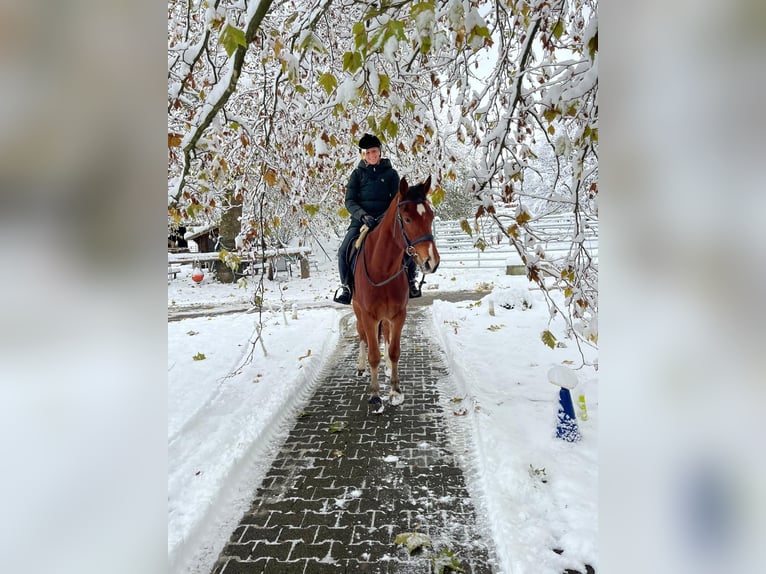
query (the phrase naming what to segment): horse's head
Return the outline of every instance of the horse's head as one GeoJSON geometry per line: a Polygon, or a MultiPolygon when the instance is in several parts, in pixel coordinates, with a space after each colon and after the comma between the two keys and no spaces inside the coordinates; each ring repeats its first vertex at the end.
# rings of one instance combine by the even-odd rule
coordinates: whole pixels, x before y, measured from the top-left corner
{"type": "Polygon", "coordinates": [[[428,199],[431,183],[431,175],[422,183],[409,188],[405,177],[401,179],[397,201],[397,215],[407,247],[407,253],[413,257],[423,273],[433,273],[438,267],[440,259],[432,231],[432,226],[434,214],[428,199]]]}

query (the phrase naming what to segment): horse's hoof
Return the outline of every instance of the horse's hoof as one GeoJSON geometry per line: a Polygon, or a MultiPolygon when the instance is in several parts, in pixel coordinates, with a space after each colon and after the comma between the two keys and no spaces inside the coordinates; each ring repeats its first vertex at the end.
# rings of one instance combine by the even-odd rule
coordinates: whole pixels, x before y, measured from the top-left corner
{"type": "Polygon", "coordinates": [[[396,406],[401,405],[404,401],[404,396],[402,392],[396,391],[391,391],[390,396],[390,401],[389,401],[391,405],[396,406]]]}
{"type": "Polygon", "coordinates": [[[371,412],[374,414],[381,414],[384,410],[384,406],[382,400],[379,396],[375,396],[370,398],[368,402],[371,407],[371,412]]]}

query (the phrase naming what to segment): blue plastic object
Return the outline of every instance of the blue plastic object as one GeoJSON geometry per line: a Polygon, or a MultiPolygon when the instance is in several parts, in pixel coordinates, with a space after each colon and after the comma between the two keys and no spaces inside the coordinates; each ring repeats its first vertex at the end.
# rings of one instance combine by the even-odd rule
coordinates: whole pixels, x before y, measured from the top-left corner
{"type": "Polygon", "coordinates": [[[576,421],[574,407],[569,389],[565,388],[561,388],[559,392],[559,401],[558,420],[556,430],[556,434],[557,438],[570,442],[576,442],[582,438],[576,421]]]}

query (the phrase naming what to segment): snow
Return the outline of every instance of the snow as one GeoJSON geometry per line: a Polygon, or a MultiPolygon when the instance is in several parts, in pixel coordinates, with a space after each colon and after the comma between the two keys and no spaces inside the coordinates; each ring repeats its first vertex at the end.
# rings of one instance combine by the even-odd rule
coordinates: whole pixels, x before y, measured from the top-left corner
{"type": "MultiPolygon", "coordinates": [[[[589,366],[575,371],[582,361],[576,344],[565,336],[562,323],[551,320],[542,296],[524,277],[504,275],[504,269],[440,270],[423,285],[427,293],[435,293],[434,303],[426,309],[430,339],[440,346],[453,383],[440,389],[456,413],[447,419],[456,436],[464,436],[468,452],[460,457],[470,493],[496,549],[502,572],[556,573],[588,563],[598,570],[597,531],[598,404],[597,375],[589,366]],[[555,438],[559,389],[548,381],[552,368],[559,379],[577,382],[572,394],[575,405],[582,394],[587,404],[588,420],[577,420],[583,440],[570,444],[555,438]],[[476,301],[448,302],[439,295],[466,290],[477,292],[476,301]],[[541,342],[540,333],[548,328],[567,346],[550,349],[541,342]],[[563,547],[563,556],[549,551],[563,547]]],[[[255,343],[258,312],[248,312],[254,289],[216,283],[208,274],[200,284],[192,282],[188,264],[168,286],[168,313],[173,320],[168,322],[168,555],[171,573],[207,573],[240,518],[294,420],[296,409],[311,396],[319,372],[339,340],[339,321],[352,310],[331,302],[337,283],[336,261],[321,258],[308,279],[282,277],[265,283],[263,345],[255,343]]],[[[359,493],[351,491],[335,502],[341,507],[359,493]]],[[[397,465],[400,453],[389,453],[383,460],[397,465]]],[[[596,351],[584,348],[586,361],[596,361],[596,351]]]]}

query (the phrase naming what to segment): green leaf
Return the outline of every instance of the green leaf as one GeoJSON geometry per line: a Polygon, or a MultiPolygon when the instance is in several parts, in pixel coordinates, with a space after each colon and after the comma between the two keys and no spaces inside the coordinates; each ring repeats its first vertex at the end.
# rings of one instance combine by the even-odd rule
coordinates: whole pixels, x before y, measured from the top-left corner
{"type": "Polygon", "coordinates": [[[549,123],[554,121],[559,114],[559,112],[554,108],[550,109],[546,109],[543,113],[543,116],[549,123]]]}
{"type": "Polygon", "coordinates": [[[328,72],[324,72],[326,73],[321,74],[318,80],[319,85],[325,90],[328,95],[336,88],[338,84],[337,80],[334,75],[328,72]]]}
{"type": "Polygon", "coordinates": [[[472,237],[472,231],[470,225],[466,219],[462,219],[460,222],[460,226],[462,230],[470,236],[472,237]]]}
{"type": "Polygon", "coordinates": [[[445,192],[443,188],[438,186],[430,192],[430,196],[431,202],[434,206],[438,206],[445,198],[445,192]]]}
{"type": "Polygon", "coordinates": [[[206,357],[203,353],[199,352],[197,354],[192,357],[194,361],[198,361],[206,359],[206,357]]]}
{"type": "Polygon", "coordinates": [[[559,19],[554,26],[552,30],[552,31],[553,36],[557,39],[561,39],[560,38],[564,30],[563,22],[559,19]]]}
{"type": "Polygon", "coordinates": [[[420,41],[421,39],[421,45],[420,50],[422,54],[427,54],[430,52],[432,44],[431,37],[429,36],[421,36],[420,41]]]}
{"type": "Polygon", "coordinates": [[[445,574],[445,568],[450,571],[457,572],[465,572],[459,565],[454,553],[447,548],[443,548],[432,558],[433,572],[436,574],[445,574]]]}
{"type": "Polygon", "coordinates": [[[336,422],[332,423],[329,426],[329,432],[333,433],[337,433],[346,430],[346,423],[341,421],[336,422]]]}
{"type": "Polygon", "coordinates": [[[321,43],[318,37],[312,33],[309,33],[304,39],[300,46],[301,50],[306,50],[315,51],[321,53],[327,53],[326,49],[321,43]]]}
{"type": "Polygon", "coordinates": [[[352,31],[354,35],[355,41],[355,47],[358,49],[366,48],[367,40],[367,33],[365,25],[363,22],[358,22],[353,25],[352,31]]]}
{"type": "Polygon", "coordinates": [[[399,127],[397,122],[393,120],[389,120],[386,125],[385,130],[389,137],[393,140],[397,136],[399,127]]]}
{"type": "Polygon", "coordinates": [[[245,32],[229,24],[228,23],[220,35],[219,41],[224,47],[229,57],[233,55],[238,46],[247,47],[245,32]]]}
{"type": "Polygon", "coordinates": [[[405,28],[404,22],[397,20],[390,20],[386,25],[387,27],[394,35],[399,41],[406,41],[405,28]]]}
{"type": "Polygon", "coordinates": [[[362,64],[362,58],[360,52],[345,52],[343,56],[343,71],[348,71],[352,73],[356,72],[360,68],[362,64]]]}
{"type": "Polygon", "coordinates": [[[474,247],[479,249],[480,251],[484,252],[487,246],[487,244],[483,238],[480,238],[475,242],[474,247]]]}
{"type": "Polygon", "coordinates": [[[546,345],[553,349],[556,343],[556,339],[554,335],[548,330],[542,332],[541,337],[542,342],[546,345]]]}
{"type": "Polygon", "coordinates": [[[422,13],[427,11],[434,12],[435,10],[434,6],[434,2],[419,2],[411,6],[411,15],[412,19],[416,19],[418,15],[422,13]]]}
{"type": "Polygon", "coordinates": [[[390,77],[385,74],[379,74],[379,78],[378,95],[383,95],[389,91],[390,85],[390,77]]]}
{"type": "Polygon", "coordinates": [[[407,532],[397,535],[394,541],[395,544],[404,545],[407,549],[409,554],[418,549],[421,549],[425,547],[431,547],[431,541],[429,536],[425,534],[416,532],[407,532]]]}
{"type": "Polygon", "coordinates": [[[591,61],[593,61],[595,57],[595,54],[598,50],[598,32],[588,41],[588,50],[591,61]]]}
{"type": "Polygon", "coordinates": [[[320,210],[321,206],[320,205],[310,204],[304,204],[303,207],[307,214],[312,217],[316,215],[320,210]]]}

